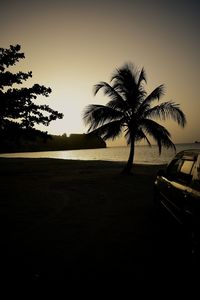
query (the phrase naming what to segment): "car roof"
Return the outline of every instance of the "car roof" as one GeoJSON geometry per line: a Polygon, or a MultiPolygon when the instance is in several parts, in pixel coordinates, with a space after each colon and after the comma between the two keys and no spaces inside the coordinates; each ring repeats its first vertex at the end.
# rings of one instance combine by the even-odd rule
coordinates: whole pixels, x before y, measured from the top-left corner
{"type": "Polygon", "coordinates": [[[196,158],[199,153],[200,155],[200,149],[188,149],[184,150],[176,154],[176,158],[182,157],[185,156],[192,157],[196,156],[196,158]]]}

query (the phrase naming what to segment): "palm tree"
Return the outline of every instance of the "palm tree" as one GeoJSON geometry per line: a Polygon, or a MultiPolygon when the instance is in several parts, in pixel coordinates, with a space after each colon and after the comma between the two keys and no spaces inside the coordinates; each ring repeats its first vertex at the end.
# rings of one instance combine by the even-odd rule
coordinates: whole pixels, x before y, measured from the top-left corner
{"type": "Polygon", "coordinates": [[[184,127],[186,123],[186,119],[184,114],[177,104],[171,101],[152,106],[153,101],[159,100],[164,93],[164,85],[161,85],[155,88],[148,96],[144,88],[144,82],[146,82],[146,75],[144,69],[138,71],[133,65],[129,63],[116,70],[111,78],[111,85],[106,82],[101,82],[94,86],[94,95],[96,95],[98,91],[102,89],[107,96],[110,97],[110,101],[105,105],[88,105],[83,112],[83,118],[86,125],[89,125],[88,133],[95,133],[99,135],[105,140],[110,139],[114,139],[124,132],[128,144],[130,145],[130,154],[126,165],[123,171],[125,173],[130,173],[133,164],[134,156],[135,143],[143,139],[151,146],[151,144],[147,136],[151,136],[158,146],[160,155],[161,153],[162,146],[175,149],[175,146],[171,140],[169,131],[152,119],[159,119],[161,120],[172,119],[182,127],[184,127]]]}

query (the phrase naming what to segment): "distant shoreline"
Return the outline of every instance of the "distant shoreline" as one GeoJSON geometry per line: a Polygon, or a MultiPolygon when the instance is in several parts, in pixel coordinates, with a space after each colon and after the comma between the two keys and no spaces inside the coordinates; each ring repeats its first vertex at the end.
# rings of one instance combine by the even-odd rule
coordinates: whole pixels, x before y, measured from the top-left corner
{"type": "Polygon", "coordinates": [[[3,141],[1,145],[1,150],[0,148],[1,153],[12,153],[31,152],[54,151],[63,151],[72,150],[89,149],[102,148],[106,148],[106,144],[104,140],[100,137],[96,135],[82,134],[71,134],[68,138],[66,134],[65,134],[60,136],[54,135],[50,135],[43,139],[39,137],[35,137],[35,139],[31,140],[26,140],[21,139],[16,142],[10,141],[12,140],[3,141]]]}
{"type": "MultiPolygon", "coordinates": [[[[125,148],[129,147],[128,145],[124,145],[120,146],[121,145],[115,146],[115,145],[113,146],[99,147],[83,148],[79,148],[61,149],[57,149],[45,150],[47,149],[39,150],[35,150],[33,149],[29,151],[25,150],[15,151],[14,150],[9,152],[2,152],[0,149],[0,155],[5,154],[25,153],[29,153],[46,152],[53,152],[68,151],[85,150],[105,149],[114,148],[125,148]]],[[[195,142],[191,143],[176,143],[175,146],[187,145],[200,144],[200,142],[195,142]]],[[[135,146],[138,147],[148,147],[150,146],[149,145],[145,145],[139,144],[135,146]]],[[[150,147],[156,147],[158,146],[156,144],[152,144],[150,147]]]]}

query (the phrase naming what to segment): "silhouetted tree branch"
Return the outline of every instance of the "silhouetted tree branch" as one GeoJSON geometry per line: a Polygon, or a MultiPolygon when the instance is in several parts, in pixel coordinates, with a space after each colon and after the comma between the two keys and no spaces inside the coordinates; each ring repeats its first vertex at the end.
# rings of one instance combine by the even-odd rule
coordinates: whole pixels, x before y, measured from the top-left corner
{"type": "Polygon", "coordinates": [[[40,124],[48,126],[51,121],[63,118],[63,114],[50,108],[48,105],[41,105],[34,103],[38,96],[43,96],[48,97],[51,92],[51,89],[39,84],[35,84],[29,88],[13,88],[13,84],[21,84],[29,78],[32,77],[32,72],[23,73],[25,72],[12,73],[7,69],[11,66],[15,65],[21,59],[25,59],[24,53],[20,52],[21,46],[19,45],[11,45],[8,49],[0,48],[0,136],[1,140],[15,137],[16,138],[22,136],[28,138],[28,137],[32,138],[35,134],[44,136],[48,134],[35,129],[34,126],[40,124]]]}

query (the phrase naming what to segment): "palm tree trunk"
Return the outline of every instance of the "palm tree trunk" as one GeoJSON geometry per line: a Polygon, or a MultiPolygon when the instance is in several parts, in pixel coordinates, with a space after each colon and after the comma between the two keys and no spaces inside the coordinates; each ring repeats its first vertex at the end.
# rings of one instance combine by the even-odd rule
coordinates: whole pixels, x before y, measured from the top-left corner
{"type": "Polygon", "coordinates": [[[127,163],[124,168],[122,172],[124,174],[130,174],[131,172],[131,171],[133,164],[135,149],[135,141],[134,136],[131,140],[130,149],[129,157],[127,163]]]}

